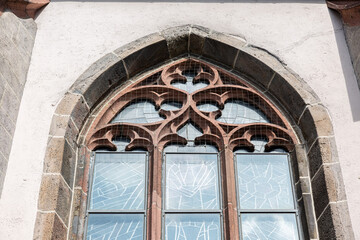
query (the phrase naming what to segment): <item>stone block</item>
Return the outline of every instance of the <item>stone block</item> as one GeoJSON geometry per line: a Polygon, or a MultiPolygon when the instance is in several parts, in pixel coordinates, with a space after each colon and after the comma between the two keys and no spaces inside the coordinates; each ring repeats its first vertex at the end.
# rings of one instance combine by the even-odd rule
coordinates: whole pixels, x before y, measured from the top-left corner
{"type": "Polygon", "coordinates": [[[7,115],[7,110],[1,107],[0,108],[0,126],[3,126],[7,132],[8,132],[11,137],[13,137],[15,129],[15,124],[7,115]]]}
{"type": "Polygon", "coordinates": [[[73,213],[71,222],[69,239],[83,239],[82,236],[84,232],[85,221],[86,209],[87,196],[83,193],[81,189],[75,189],[74,192],[74,196],[72,213],[73,213]]]}
{"type": "Polygon", "coordinates": [[[114,51],[114,53],[118,55],[124,61],[129,77],[131,77],[147,69],[147,68],[155,66],[169,59],[169,54],[166,39],[158,33],[154,33],[137,40],[126,45],[114,51]]]}
{"type": "Polygon", "coordinates": [[[30,18],[27,19],[23,19],[19,18],[20,23],[21,23],[26,30],[27,30],[31,37],[35,39],[36,34],[37,30],[37,26],[34,20],[30,18]]]}
{"type": "Polygon", "coordinates": [[[345,34],[347,43],[349,50],[350,55],[353,62],[360,56],[360,46],[359,42],[360,36],[360,26],[350,26],[344,25],[345,34]]]}
{"type": "Polygon", "coordinates": [[[36,240],[43,240],[47,239],[56,240],[61,240],[66,239],[67,235],[67,229],[56,214],[52,212],[50,213],[44,213],[38,212],[37,214],[35,227],[34,230],[34,235],[33,239],[36,240]]]}
{"type": "MultiPolygon", "coordinates": [[[[19,99],[21,99],[23,93],[24,85],[20,84],[18,78],[12,70],[12,68],[10,64],[9,59],[7,59],[1,55],[1,51],[0,54],[0,82],[3,82],[3,83],[7,82],[10,87],[19,99]]],[[[1,86],[0,87],[0,92],[1,90],[1,86]]],[[[1,92],[0,95],[1,96],[1,92]]]]}
{"type": "Polygon", "coordinates": [[[3,29],[6,36],[7,36],[10,38],[17,32],[19,24],[19,21],[17,17],[11,12],[3,12],[3,13],[0,18],[0,29],[3,29]]]}
{"type": "Polygon", "coordinates": [[[311,239],[317,239],[318,237],[317,232],[317,228],[316,219],[314,213],[314,204],[312,199],[311,194],[303,194],[304,213],[306,213],[302,215],[305,215],[305,219],[302,220],[302,224],[305,225],[306,222],[307,224],[308,231],[310,238],[311,239]]]}
{"type": "Polygon", "coordinates": [[[301,189],[303,194],[308,193],[308,195],[311,191],[311,182],[309,177],[300,177],[300,181],[301,189]]]}
{"type": "Polygon", "coordinates": [[[298,167],[300,177],[304,177],[309,176],[308,167],[308,160],[305,147],[303,144],[298,144],[296,145],[295,146],[295,156],[291,158],[294,159],[296,159],[298,167]]]}
{"type": "Polygon", "coordinates": [[[338,203],[333,203],[329,204],[322,215],[318,220],[319,238],[322,239],[330,239],[349,240],[353,240],[355,239],[350,220],[348,207],[346,201],[338,203]]]}
{"type": "Polygon", "coordinates": [[[1,66],[2,62],[2,59],[0,54],[0,103],[1,105],[1,100],[5,90],[5,82],[6,84],[5,80],[6,81],[4,77],[1,75],[2,71],[1,73],[2,64],[1,66]]]}
{"type": "Polygon", "coordinates": [[[321,165],[325,163],[329,163],[338,162],[338,155],[336,150],[336,146],[334,137],[329,137],[331,138],[320,138],[316,139],[315,143],[312,145],[308,153],[309,164],[310,168],[310,177],[312,178],[316,172],[317,172],[321,165]]]}
{"type": "Polygon", "coordinates": [[[70,189],[65,182],[61,176],[62,175],[53,175],[44,174],[42,179],[39,197],[38,205],[38,209],[44,211],[55,211],[59,216],[65,224],[67,227],[70,213],[72,193],[70,189]]]}
{"type": "Polygon", "coordinates": [[[13,42],[18,49],[19,51],[24,57],[26,60],[26,55],[30,61],[31,53],[33,48],[34,42],[34,37],[26,30],[22,24],[19,24],[19,26],[18,30],[16,34],[13,34],[12,39],[13,42]]]}
{"type": "Polygon", "coordinates": [[[333,202],[342,201],[346,200],[346,196],[345,189],[343,183],[340,165],[339,163],[328,165],[323,165],[318,171],[312,179],[312,187],[314,200],[315,204],[316,215],[318,218],[330,201],[333,202]]]}
{"type": "Polygon", "coordinates": [[[88,182],[89,178],[90,162],[91,151],[86,148],[85,146],[81,146],[78,150],[78,160],[76,176],[75,185],[77,187],[81,187],[86,194],[87,192],[88,182]]]}
{"type": "Polygon", "coordinates": [[[17,118],[19,109],[20,102],[17,98],[15,94],[9,89],[5,89],[5,91],[2,98],[1,104],[1,108],[3,108],[6,112],[9,119],[15,123],[16,123],[17,118]]]}
{"type": "Polygon", "coordinates": [[[236,57],[238,52],[238,48],[243,46],[243,42],[229,36],[215,32],[211,32],[205,39],[204,46],[202,51],[202,55],[213,60],[223,64],[229,67],[233,67],[236,60],[236,57]]]}
{"type": "Polygon", "coordinates": [[[206,38],[209,34],[210,33],[210,29],[195,25],[192,25],[190,30],[189,41],[189,53],[193,54],[202,55],[204,44],[206,38]]]}
{"type": "Polygon", "coordinates": [[[44,173],[60,173],[63,177],[69,186],[73,186],[75,167],[76,157],[74,152],[68,143],[64,138],[51,138],[47,146],[47,151],[45,156],[44,165],[44,173]]]}
{"type": "MultiPolygon", "coordinates": [[[[0,196],[1,198],[1,194],[3,189],[6,173],[6,171],[4,172],[0,170],[0,196]]],[[[1,159],[0,161],[2,161],[1,159]]]]}
{"type": "Polygon", "coordinates": [[[51,123],[50,130],[49,134],[52,136],[59,137],[65,137],[68,141],[68,142],[73,149],[76,149],[76,143],[78,132],[78,130],[71,119],[70,120],[70,116],[66,116],[54,115],[51,123]]]}
{"type": "Polygon", "coordinates": [[[8,132],[4,129],[4,127],[0,125],[0,152],[8,159],[10,154],[12,142],[12,136],[10,136],[8,132]]]}
{"type": "Polygon", "coordinates": [[[333,130],[331,121],[328,113],[325,107],[321,105],[312,105],[307,107],[299,121],[299,125],[302,131],[303,136],[309,148],[316,138],[321,137],[327,137],[333,135],[333,130]]]}
{"type": "Polygon", "coordinates": [[[97,102],[102,99],[102,96],[115,87],[119,85],[127,79],[126,71],[123,63],[120,58],[113,54],[114,53],[109,53],[97,61],[88,68],[76,81],[73,85],[70,90],[71,93],[79,94],[83,95],[86,101],[90,108],[94,107],[97,102]]]}
{"type": "Polygon", "coordinates": [[[72,119],[78,129],[80,129],[90,110],[86,104],[82,95],[67,93],[63,98],[57,107],[55,113],[61,115],[65,115],[71,116],[72,119]]]}
{"type": "Polygon", "coordinates": [[[170,58],[173,58],[186,53],[188,52],[188,48],[190,29],[190,25],[183,25],[185,26],[181,26],[170,28],[169,28],[161,32],[161,35],[165,38],[167,43],[170,56],[170,58]]]}

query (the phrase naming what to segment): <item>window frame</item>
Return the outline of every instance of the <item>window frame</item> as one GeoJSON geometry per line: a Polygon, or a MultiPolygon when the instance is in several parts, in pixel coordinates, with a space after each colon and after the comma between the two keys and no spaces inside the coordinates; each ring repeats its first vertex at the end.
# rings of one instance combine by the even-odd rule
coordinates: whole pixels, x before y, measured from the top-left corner
{"type": "Polygon", "coordinates": [[[235,179],[235,190],[237,202],[237,209],[239,229],[239,235],[241,240],[243,239],[242,232],[242,226],[241,215],[245,213],[254,214],[258,213],[267,214],[275,213],[280,214],[286,214],[288,213],[295,214],[295,217],[298,235],[299,240],[304,240],[304,235],[302,229],[298,203],[296,196],[295,189],[295,184],[293,174],[291,158],[290,154],[287,152],[281,153],[283,152],[257,152],[233,152],[233,159],[235,179]],[[242,210],[240,206],[239,189],[238,173],[237,155],[281,155],[287,157],[288,170],[290,179],[290,185],[293,199],[293,203],[294,209],[246,209],[242,210]]]}
{"type": "Polygon", "coordinates": [[[88,193],[86,205],[85,227],[84,231],[83,240],[87,240],[88,226],[89,219],[90,215],[103,214],[125,215],[130,214],[144,214],[143,231],[143,240],[147,240],[147,228],[146,230],[147,222],[148,196],[149,172],[149,153],[146,151],[118,151],[114,152],[101,150],[97,150],[92,152],[90,159],[90,168],[88,186],[88,193]],[[127,155],[132,154],[136,155],[137,154],[145,154],[145,165],[144,200],[144,210],[118,210],[114,209],[104,210],[91,210],[90,207],[91,198],[93,193],[92,188],[94,179],[94,175],[96,160],[96,154],[107,154],[111,155],[120,154],[127,155]]]}

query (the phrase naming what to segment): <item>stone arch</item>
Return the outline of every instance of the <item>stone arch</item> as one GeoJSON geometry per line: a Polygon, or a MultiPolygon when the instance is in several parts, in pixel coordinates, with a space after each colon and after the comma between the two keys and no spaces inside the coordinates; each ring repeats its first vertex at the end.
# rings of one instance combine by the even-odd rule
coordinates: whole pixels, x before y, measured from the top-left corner
{"type": "Polygon", "coordinates": [[[248,44],[244,39],[237,38],[194,25],[187,25],[168,29],[141,38],[109,53],[90,66],[75,82],[59,103],[53,116],[45,159],[38,204],[38,210],[34,233],[34,239],[74,239],[83,226],[77,222],[82,217],[81,207],[86,207],[86,193],[87,183],[82,176],[87,174],[88,169],[84,163],[91,153],[83,144],[88,128],[101,101],[112,92],[113,88],[122,88],[132,83],[133,77],[145,71],[184,56],[190,56],[214,63],[246,79],[258,89],[266,94],[284,111],[299,139],[294,152],[298,162],[297,168],[298,176],[297,188],[302,197],[308,229],[310,239],[354,239],[336,147],[330,116],[313,90],[298,76],[290,70],[277,58],[265,50],[248,44]]]}

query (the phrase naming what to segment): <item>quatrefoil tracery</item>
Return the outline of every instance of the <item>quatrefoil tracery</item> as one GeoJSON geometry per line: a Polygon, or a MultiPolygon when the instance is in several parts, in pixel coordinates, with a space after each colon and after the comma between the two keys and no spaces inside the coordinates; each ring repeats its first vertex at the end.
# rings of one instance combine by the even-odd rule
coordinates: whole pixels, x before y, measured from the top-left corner
{"type": "Polygon", "coordinates": [[[93,124],[92,133],[87,139],[88,147],[93,150],[100,147],[106,147],[112,150],[116,150],[116,146],[112,143],[112,139],[119,136],[129,138],[131,142],[127,145],[126,150],[141,147],[151,152],[155,146],[161,149],[170,144],[178,144],[185,145],[188,141],[177,134],[178,130],[186,124],[192,122],[202,130],[203,135],[195,139],[195,144],[206,143],[214,144],[221,150],[228,148],[233,149],[239,147],[243,147],[253,150],[252,138],[262,136],[268,139],[266,150],[281,147],[291,151],[296,140],[289,125],[276,108],[264,97],[240,79],[198,60],[190,59],[183,59],[174,64],[168,66],[122,91],[103,109],[93,124]],[[220,117],[226,103],[233,100],[240,100],[258,109],[266,116],[270,123],[260,123],[232,124],[215,120],[220,117]],[[151,123],[130,123],[126,122],[116,123],[111,122],[115,116],[131,104],[143,100],[152,102],[164,120],[151,123]],[[181,108],[177,110],[167,110],[161,109],[162,104],[169,102],[177,102],[181,104],[181,108]],[[217,110],[208,112],[199,110],[198,105],[204,103],[211,103],[217,106],[217,110]],[[192,89],[188,92],[179,88],[177,84],[185,84],[192,89]],[[190,79],[194,87],[201,82],[203,87],[198,89],[191,86],[190,79]],[[189,71],[196,73],[189,77],[189,71]]]}

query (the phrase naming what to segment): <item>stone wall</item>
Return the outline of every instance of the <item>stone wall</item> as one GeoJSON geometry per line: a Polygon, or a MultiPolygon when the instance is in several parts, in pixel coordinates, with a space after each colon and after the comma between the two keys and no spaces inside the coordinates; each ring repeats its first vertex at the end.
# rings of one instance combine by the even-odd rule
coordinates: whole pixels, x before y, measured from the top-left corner
{"type": "Polygon", "coordinates": [[[353,65],[356,77],[358,82],[359,87],[360,89],[360,26],[348,26],[344,24],[344,30],[347,42],[349,49],[350,55],[353,65]]]}
{"type": "Polygon", "coordinates": [[[36,23],[31,19],[20,19],[10,12],[4,12],[0,17],[0,197],[1,194],[5,178],[7,166],[12,144],[13,135],[15,130],[17,117],[29,66],[36,33],[36,23]]]}

